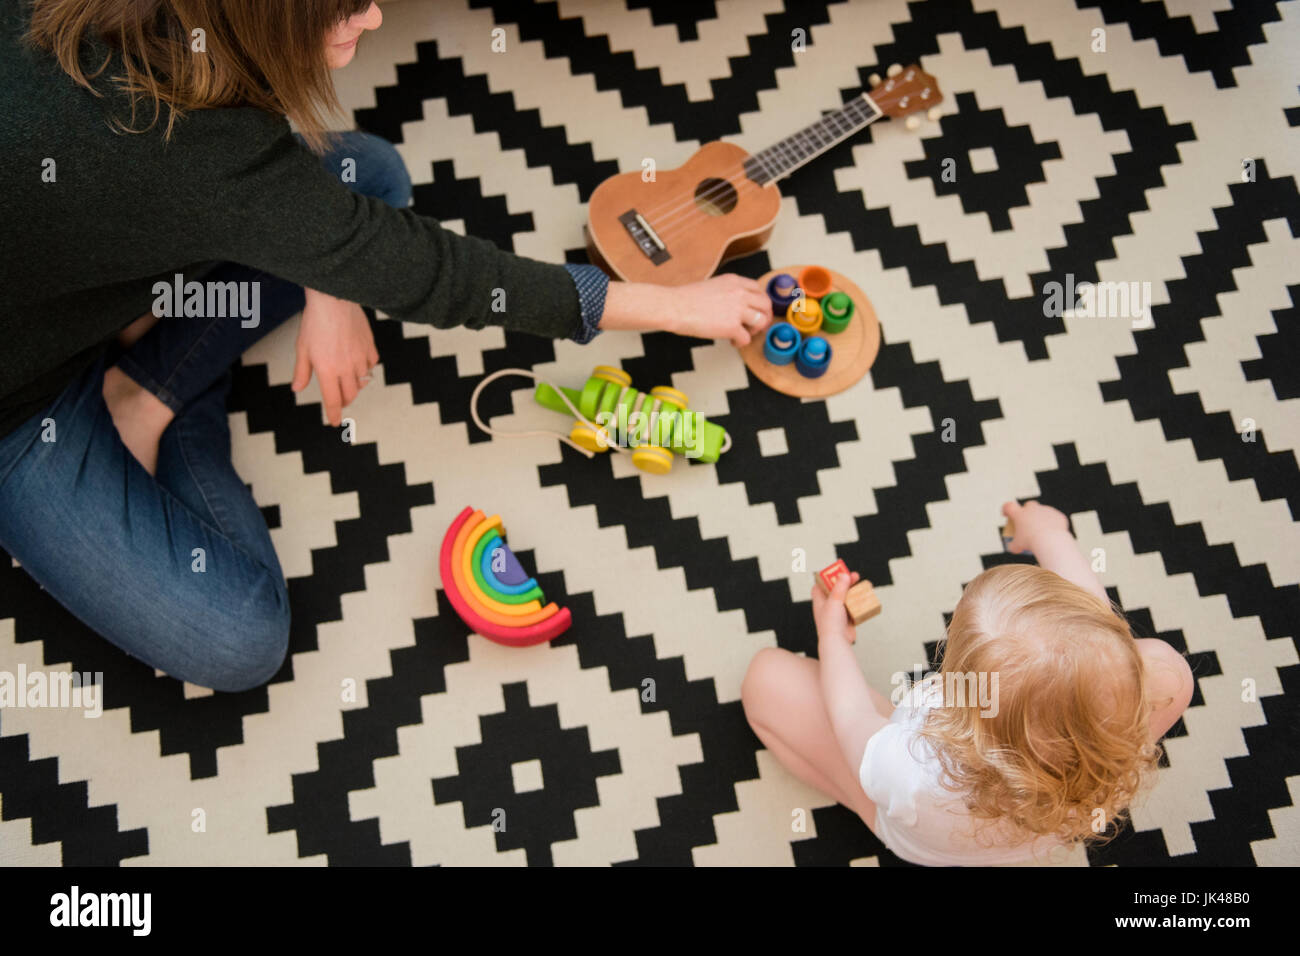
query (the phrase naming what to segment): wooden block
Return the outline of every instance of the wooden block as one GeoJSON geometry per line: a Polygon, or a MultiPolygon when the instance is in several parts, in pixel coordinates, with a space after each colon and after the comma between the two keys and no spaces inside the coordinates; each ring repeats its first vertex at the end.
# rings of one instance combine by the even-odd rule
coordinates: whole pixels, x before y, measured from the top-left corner
{"type": "Polygon", "coordinates": [[[829,594],[833,590],[835,583],[839,576],[850,574],[844,560],[840,559],[819,572],[818,577],[819,582],[825,593],[829,594]]]}
{"type": "MultiPolygon", "coordinates": [[[[1006,523],[1002,529],[1001,534],[1003,542],[1004,551],[1009,551],[1009,546],[1014,539],[1016,533],[1013,521],[1008,518],[1006,523]]],[[[1033,557],[1033,553],[1025,549],[1018,553],[1023,556],[1033,557]]]]}
{"type": "Polygon", "coordinates": [[[846,610],[854,624],[858,625],[880,613],[881,605],[875,594],[871,582],[864,579],[849,589],[845,602],[846,610]]]}

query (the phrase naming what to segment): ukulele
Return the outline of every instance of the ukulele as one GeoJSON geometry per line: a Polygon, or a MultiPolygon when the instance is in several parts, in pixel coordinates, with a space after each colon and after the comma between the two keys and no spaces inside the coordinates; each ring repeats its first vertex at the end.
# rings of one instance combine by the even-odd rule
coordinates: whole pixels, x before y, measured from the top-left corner
{"type": "Polygon", "coordinates": [[[942,97],[936,80],[915,65],[904,68],[896,64],[888,69],[886,81],[872,75],[872,87],[815,123],[752,155],[734,144],[718,141],[704,145],[682,166],[660,173],[631,172],[615,175],[598,186],[589,200],[586,240],[590,260],[616,279],[679,286],[706,279],[725,261],[759,251],[769,238],[780,210],[781,196],[777,182],[877,119],[906,117],[910,129],[920,124],[914,113],[928,111],[931,120],[942,97]]]}

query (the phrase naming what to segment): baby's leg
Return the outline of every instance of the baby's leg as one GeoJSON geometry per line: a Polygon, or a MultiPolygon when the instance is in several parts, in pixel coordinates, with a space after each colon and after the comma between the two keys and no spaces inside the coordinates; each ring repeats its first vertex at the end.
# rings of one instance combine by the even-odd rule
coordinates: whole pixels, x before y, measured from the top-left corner
{"type": "MultiPolygon", "coordinates": [[[[858,767],[847,764],[834,733],[822,695],[818,661],[769,647],[759,652],[751,663],[742,686],[742,701],[747,719],[755,733],[781,764],[801,780],[857,813],[869,827],[874,827],[875,807],[862,790],[858,777],[858,767]]],[[[873,692],[873,702],[886,720],[892,708],[883,696],[873,692]]]]}

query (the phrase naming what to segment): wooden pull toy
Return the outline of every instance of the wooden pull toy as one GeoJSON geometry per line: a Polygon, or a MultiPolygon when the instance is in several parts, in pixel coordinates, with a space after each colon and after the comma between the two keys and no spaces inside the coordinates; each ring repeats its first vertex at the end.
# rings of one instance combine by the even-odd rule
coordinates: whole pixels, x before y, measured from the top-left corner
{"type": "MultiPolygon", "coordinates": [[[[848,590],[845,600],[846,611],[855,626],[879,614],[882,608],[870,581],[862,579],[848,590]]],[[[846,576],[850,573],[842,558],[818,573],[818,581],[824,592],[829,595],[834,587],[836,580],[842,575],[846,576]]]]}
{"type": "Polygon", "coordinates": [[[606,451],[630,454],[633,465],[645,472],[662,475],[671,471],[674,455],[714,464],[731,446],[731,439],[724,428],[687,409],[688,397],[671,386],[657,386],[646,394],[631,388],[631,378],[622,369],[598,365],[580,390],[554,386],[528,369],[504,368],[483,377],[470,398],[470,414],[477,427],[490,434],[516,437],[544,435],[556,437],[589,458],[606,451]],[[536,379],[535,400],[541,406],[576,418],[568,435],[542,430],[503,432],[491,428],[478,414],[478,399],[484,388],[498,378],[514,375],[536,379]]]}

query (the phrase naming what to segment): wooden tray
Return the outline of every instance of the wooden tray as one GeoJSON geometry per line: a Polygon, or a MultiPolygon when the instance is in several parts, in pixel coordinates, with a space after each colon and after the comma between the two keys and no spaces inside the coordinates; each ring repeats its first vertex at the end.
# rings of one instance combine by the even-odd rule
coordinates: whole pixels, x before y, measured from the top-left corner
{"type": "MultiPolygon", "coordinates": [[[[826,397],[844,391],[859,381],[869,371],[879,351],[880,329],[878,320],[870,301],[858,286],[837,272],[828,269],[832,278],[832,291],[844,291],[854,302],[853,318],[845,330],[837,334],[814,333],[824,337],[831,346],[832,354],[830,368],[819,378],[808,378],[800,374],[793,362],[785,366],[771,364],[762,353],[766,333],[755,337],[750,344],[739,349],[744,362],[756,377],[775,390],[791,396],[806,398],[826,397]]],[[[759,278],[764,289],[772,278],[783,272],[797,277],[805,266],[796,264],[774,270],[759,278]]]]}

